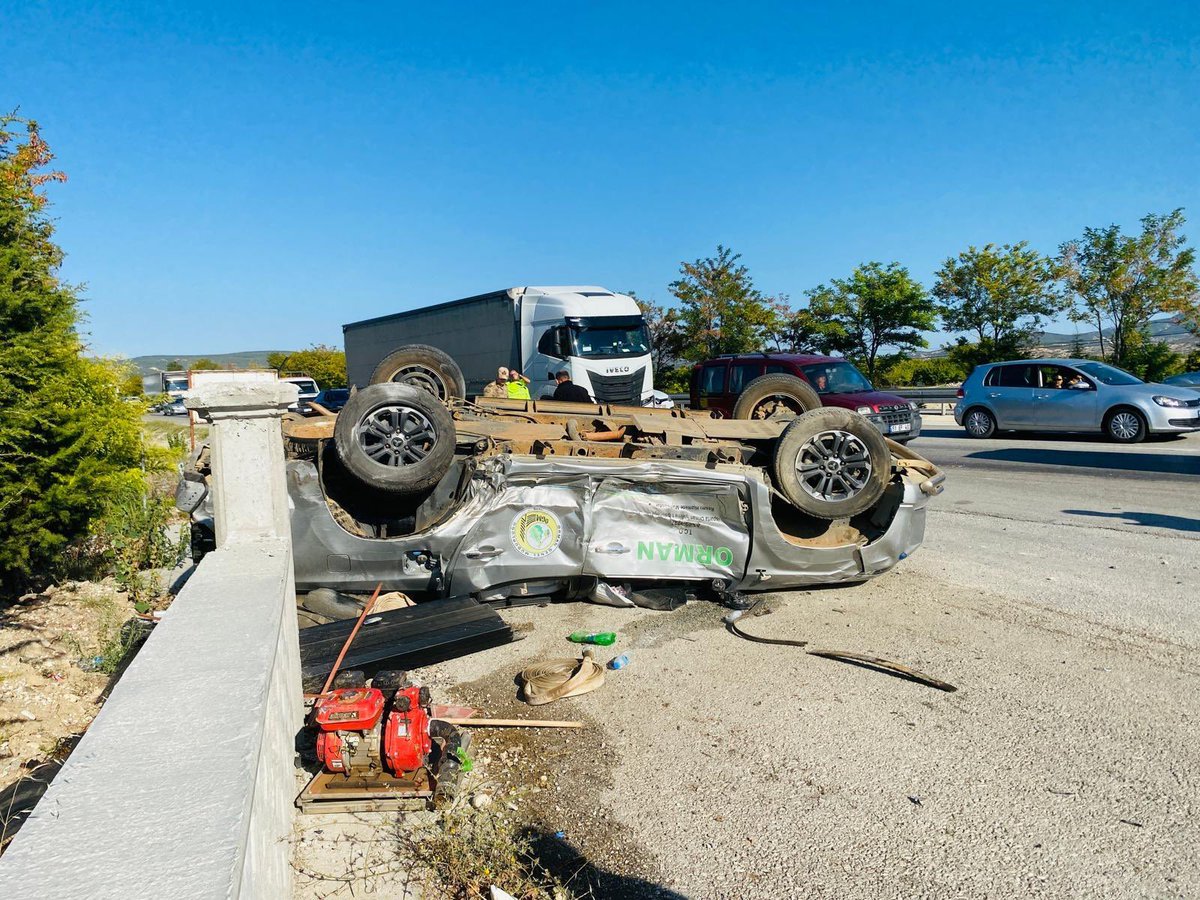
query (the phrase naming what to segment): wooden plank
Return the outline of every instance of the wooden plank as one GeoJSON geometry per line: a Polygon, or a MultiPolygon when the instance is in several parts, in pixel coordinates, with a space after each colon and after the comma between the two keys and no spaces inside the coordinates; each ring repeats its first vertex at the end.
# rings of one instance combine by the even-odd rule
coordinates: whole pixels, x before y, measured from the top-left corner
{"type": "MultiPolygon", "coordinates": [[[[369,674],[385,668],[407,669],[453,658],[513,641],[513,631],[495,611],[468,597],[433,601],[371,615],[347,652],[341,667],[342,671],[359,669],[369,674]]],[[[302,680],[305,690],[317,691],[330,670],[353,625],[351,619],[300,630],[302,680]]]]}
{"type": "MultiPolygon", "coordinates": [[[[394,622],[386,621],[374,623],[359,635],[354,645],[358,650],[363,650],[391,646],[399,639],[412,640],[427,636],[434,636],[448,629],[479,622],[495,622],[498,618],[492,610],[479,607],[440,612],[435,618],[408,622],[394,622]]],[[[304,632],[315,631],[316,627],[302,630],[301,658],[302,663],[310,659],[317,660],[331,657],[341,645],[338,640],[324,634],[307,639],[304,632]]]]}

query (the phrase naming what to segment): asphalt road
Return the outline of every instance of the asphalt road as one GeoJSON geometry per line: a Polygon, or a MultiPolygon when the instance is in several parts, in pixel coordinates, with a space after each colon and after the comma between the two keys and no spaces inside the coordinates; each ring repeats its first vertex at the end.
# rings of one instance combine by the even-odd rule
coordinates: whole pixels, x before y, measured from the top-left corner
{"type": "Polygon", "coordinates": [[[583,733],[479,732],[477,784],[506,802],[540,849],[568,875],[590,860],[577,878],[605,897],[777,898],[1192,897],[1200,895],[1200,568],[1200,436],[1123,448],[1082,438],[966,440],[950,420],[933,421],[913,447],[947,469],[947,490],[930,505],[925,545],[893,572],[861,586],[772,595],[770,615],[749,619],[746,630],[895,659],[959,686],[952,695],[786,647],[748,643],[724,631],[717,606],[699,602],[672,613],[618,610],[581,603],[509,611],[505,617],[533,628],[528,639],[419,672],[440,696],[480,706],[490,715],[532,714],[514,700],[513,674],[534,660],[571,654],[562,636],[576,629],[615,629],[632,662],[593,693],[537,709],[537,716],[584,719],[583,733]]]}

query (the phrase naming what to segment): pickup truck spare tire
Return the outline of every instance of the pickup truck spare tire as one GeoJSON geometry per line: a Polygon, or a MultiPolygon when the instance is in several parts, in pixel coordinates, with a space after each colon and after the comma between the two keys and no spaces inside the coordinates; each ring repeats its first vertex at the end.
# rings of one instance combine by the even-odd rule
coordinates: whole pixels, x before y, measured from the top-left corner
{"type": "Polygon", "coordinates": [[[870,509],[882,496],[890,476],[891,458],[885,440],[876,428],[862,416],[845,409],[831,407],[805,412],[785,428],[776,445],[773,462],[773,472],[778,488],[791,503],[803,512],[821,519],[848,518],[870,509]]]}
{"type": "Polygon", "coordinates": [[[740,394],[734,406],[733,417],[740,419],[790,418],[808,411],[821,408],[821,401],[815,390],[798,376],[775,373],[761,376],[751,381],[740,394]]]}
{"type": "Polygon", "coordinates": [[[397,349],[382,360],[371,375],[370,384],[393,383],[407,384],[424,389],[441,400],[465,397],[466,392],[464,376],[458,364],[445,352],[435,347],[419,344],[410,344],[397,349]]]}
{"type": "Polygon", "coordinates": [[[334,431],[334,442],[339,457],[347,470],[366,485],[391,494],[415,494],[431,490],[445,474],[453,460],[456,438],[454,422],[446,406],[429,392],[408,384],[387,383],[371,385],[355,393],[338,416],[334,431]]]}

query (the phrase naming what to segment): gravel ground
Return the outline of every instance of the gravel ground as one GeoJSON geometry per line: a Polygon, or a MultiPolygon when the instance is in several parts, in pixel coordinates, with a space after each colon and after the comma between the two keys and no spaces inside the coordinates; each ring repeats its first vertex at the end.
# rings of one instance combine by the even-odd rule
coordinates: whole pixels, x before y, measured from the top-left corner
{"type": "MultiPolygon", "coordinates": [[[[1195,480],[1164,466],[1162,476],[1125,479],[1102,467],[1047,470],[971,461],[969,451],[923,438],[920,449],[951,470],[949,489],[931,509],[925,546],[893,573],[861,586],[770,595],[771,613],[745,622],[746,630],[896,659],[959,686],[953,695],[788,648],[753,644],[726,633],[717,606],[700,602],[669,614],[570,604],[505,612],[511,621],[535,626],[528,639],[419,672],[439,699],[471,703],[488,714],[578,718],[589,723],[583,732],[480,732],[478,787],[510,802],[549,860],[569,872],[588,862],[573,885],[602,897],[1187,897],[1200,895],[1197,738],[1200,619],[1193,606],[1200,562],[1195,480]],[[578,628],[617,630],[633,662],[593,693],[529,711],[515,700],[514,674],[529,661],[572,654],[564,635],[578,628]],[[1084,507],[1118,513],[1098,523],[1078,512],[1084,507]]],[[[1158,454],[1195,452],[1189,442],[1140,452],[1158,454]]]]}

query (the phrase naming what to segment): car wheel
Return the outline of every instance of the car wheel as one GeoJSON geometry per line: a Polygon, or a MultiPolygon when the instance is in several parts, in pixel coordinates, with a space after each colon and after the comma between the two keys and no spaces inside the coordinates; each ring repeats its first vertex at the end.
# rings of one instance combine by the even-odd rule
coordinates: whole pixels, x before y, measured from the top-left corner
{"type": "Polygon", "coordinates": [[[890,455],[883,437],[873,425],[860,415],[840,408],[823,408],[802,414],[785,428],[776,445],[772,469],[780,490],[793,505],[807,514],[824,519],[848,518],[870,509],[883,494],[890,472],[890,455]]]}
{"type": "Polygon", "coordinates": [[[423,389],[443,401],[448,399],[465,397],[465,381],[460,367],[450,356],[441,350],[427,345],[413,344],[402,347],[390,354],[376,367],[370,379],[370,384],[393,383],[407,384],[423,389]]]}
{"type": "Polygon", "coordinates": [[[367,485],[392,494],[412,494],[426,491],[435,486],[446,473],[453,459],[456,440],[454,422],[446,406],[427,391],[407,384],[389,383],[369,386],[354,394],[336,420],[334,440],[339,458],[354,476],[367,485]]]}
{"type": "Polygon", "coordinates": [[[1123,407],[1111,411],[1105,419],[1105,431],[1111,440],[1121,443],[1136,443],[1141,441],[1145,438],[1148,429],[1144,416],[1134,408],[1123,407]]]}
{"type": "Polygon", "coordinates": [[[963,417],[963,426],[970,437],[981,439],[989,438],[995,434],[997,427],[996,421],[993,415],[985,409],[976,407],[969,410],[963,417]]]}
{"type": "Polygon", "coordinates": [[[805,412],[821,408],[821,401],[815,390],[799,377],[785,374],[769,374],[752,380],[740,394],[734,406],[733,417],[743,419],[793,418],[805,412]]]}

